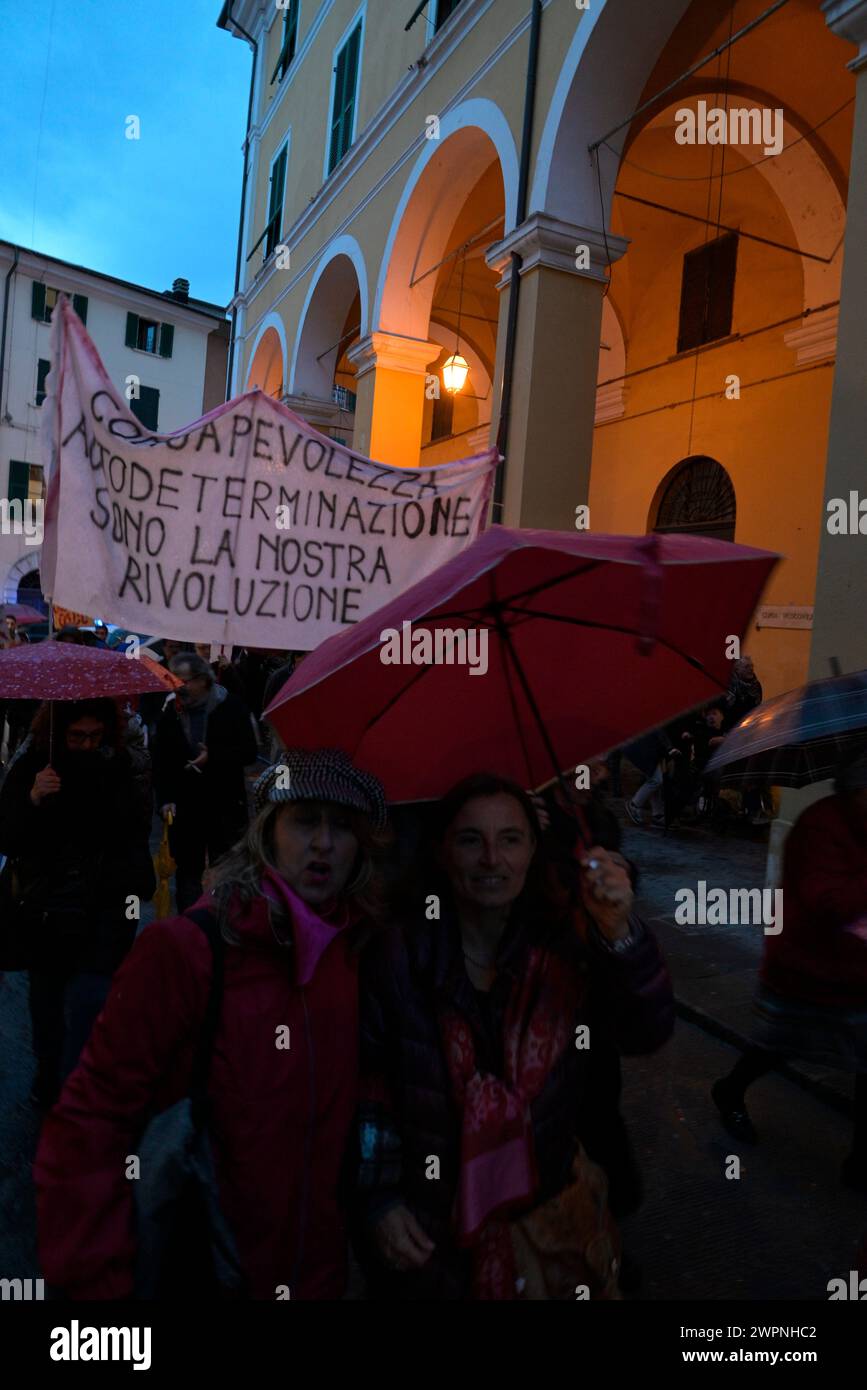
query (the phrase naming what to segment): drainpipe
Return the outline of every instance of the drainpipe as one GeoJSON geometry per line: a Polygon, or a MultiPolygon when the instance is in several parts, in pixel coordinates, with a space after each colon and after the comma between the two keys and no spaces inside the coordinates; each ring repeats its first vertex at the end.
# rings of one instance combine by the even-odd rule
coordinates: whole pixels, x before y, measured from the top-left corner
{"type": "MultiPolygon", "coordinates": [[[[493,520],[499,523],[502,519],[514,369],[520,287],[520,272],[523,258],[518,252],[512,252],[507,327],[499,419],[496,446],[504,461],[497,470],[493,507],[493,520]]],[[[516,226],[521,226],[526,219],[533,125],[538,68],[538,59],[543,0],[533,0],[532,4],[519,176],[517,199],[516,226]]]]}
{"type": "MultiPolygon", "coordinates": [[[[241,201],[236,256],[236,264],[233,301],[237,299],[241,276],[241,264],[249,166],[250,131],[253,112],[254,93],[258,54],[258,43],[231,15],[234,0],[230,0],[224,26],[228,29],[230,24],[244,37],[253,50],[253,59],[249,93],[245,136],[241,201]]],[[[233,367],[237,322],[237,305],[233,302],[227,366],[226,389],[226,400],[231,399],[233,386],[233,367]]]]}
{"type": "Polygon", "coordinates": [[[5,278],[2,323],[2,335],[0,335],[0,425],[5,418],[5,411],[3,407],[5,393],[3,389],[7,338],[7,322],[11,280],[16,270],[20,256],[20,248],[16,245],[14,249],[14,256],[12,264],[5,278]]]}

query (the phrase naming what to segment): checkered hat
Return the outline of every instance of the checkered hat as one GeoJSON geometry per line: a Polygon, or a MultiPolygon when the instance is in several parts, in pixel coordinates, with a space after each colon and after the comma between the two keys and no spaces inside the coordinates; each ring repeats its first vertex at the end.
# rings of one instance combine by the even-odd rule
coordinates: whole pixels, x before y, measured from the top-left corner
{"type": "Polygon", "coordinates": [[[253,788],[255,809],[260,812],[266,805],[313,800],[333,803],[361,811],[368,817],[375,828],[384,828],[387,818],[384,789],[376,777],[354,767],[348,755],[341,749],[321,749],[317,750],[285,749],[277,762],[265,770],[256,781],[253,788]]]}

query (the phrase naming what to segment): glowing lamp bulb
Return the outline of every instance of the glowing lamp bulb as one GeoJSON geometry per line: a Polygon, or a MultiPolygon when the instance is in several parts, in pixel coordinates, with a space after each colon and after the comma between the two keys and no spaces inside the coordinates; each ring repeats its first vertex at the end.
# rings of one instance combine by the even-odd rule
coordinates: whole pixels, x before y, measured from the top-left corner
{"type": "Polygon", "coordinates": [[[446,390],[452,393],[457,393],[463,389],[468,375],[468,363],[461,355],[453,354],[445,363],[443,367],[443,380],[446,390]]]}

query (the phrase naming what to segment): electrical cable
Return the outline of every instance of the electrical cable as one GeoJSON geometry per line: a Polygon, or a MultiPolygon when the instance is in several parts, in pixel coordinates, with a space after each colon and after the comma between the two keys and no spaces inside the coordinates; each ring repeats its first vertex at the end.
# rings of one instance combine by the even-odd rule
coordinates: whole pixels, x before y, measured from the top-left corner
{"type": "MultiPolygon", "coordinates": [[[[606,141],[601,142],[621,163],[645,175],[675,182],[704,182],[705,175],[678,176],[647,168],[621,154],[606,141]]],[[[783,154],[816,133],[848,107],[854,104],[854,96],[849,98],[822,120],[804,132],[780,150],[779,154],[783,154]]],[[[728,178],[752,171],[770,159],[780,157],[772,154],[730,170],[724,176],[728,178]]]]}

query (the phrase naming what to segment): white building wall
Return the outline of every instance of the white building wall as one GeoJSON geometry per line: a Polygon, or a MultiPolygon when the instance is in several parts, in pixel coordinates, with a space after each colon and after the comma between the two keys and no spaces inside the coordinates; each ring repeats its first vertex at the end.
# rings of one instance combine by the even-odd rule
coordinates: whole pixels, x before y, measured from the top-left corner
{"type": "MultiPolygon", "coordinates": [[[[9,497],[10,460],[43,465],[39,431],[41,411],[35,404],[38,359],[49,359],[51,326],[32,317],[32,285],[34,278],[70,295],[81,294],[88,296],[87,329],[118,392],[124,392],[128,375],[138,375],[141,385],[159,390],[158,431],[164,433],[180,429],[202,415],[208,337],[219,325],[219,319],[194,310],[171,298],[162,298],[23,251],[10,284],[0,418],[0,497],[9,497]],[[172,356],[168,358],[125,346],[127,312],[174,326],[172,356]]],[[[13,601],[22,574],[39,567],[39,546],[28,544],[24,536],[0,532],[0,600],[13,601]]],[[[6,276],[14,260],[14,249],[0,245],[0,315],[6,276]]]]}

